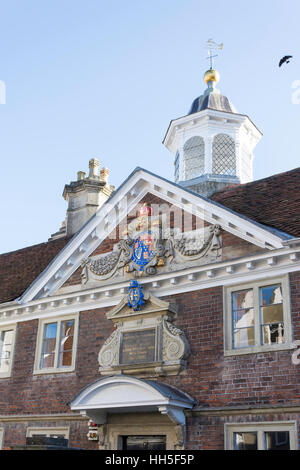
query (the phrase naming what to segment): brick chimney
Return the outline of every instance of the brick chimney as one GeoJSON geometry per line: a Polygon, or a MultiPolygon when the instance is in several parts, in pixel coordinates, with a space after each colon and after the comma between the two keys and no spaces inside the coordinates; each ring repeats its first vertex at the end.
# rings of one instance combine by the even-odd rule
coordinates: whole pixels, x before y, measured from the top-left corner
{"type": "Polygon", "coordinates": [[[81,171],[77,172],[77,181],[73,181],[65,185],[63,196],[68,203],[67,213],[66,218],[59,231],[51,235],[50,240],[75,234],[95,213],[111,195],[115,188],[108,184],[109,169],[103,167],[98,175],[99,162],[96,158],[89,161],[89,174],[87,177],[85,172],[81,171]]]}

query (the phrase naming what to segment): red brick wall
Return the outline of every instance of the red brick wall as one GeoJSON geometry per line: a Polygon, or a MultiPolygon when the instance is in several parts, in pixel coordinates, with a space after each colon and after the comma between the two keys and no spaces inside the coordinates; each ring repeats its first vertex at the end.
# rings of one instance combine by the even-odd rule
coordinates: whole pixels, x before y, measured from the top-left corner
{"type": "MultiPolygon", "coordinates": [[[[192,395],[198,400],[200,405],[213,407],[239,405],[260,405],[290,403],[300,403],[300,366],[292,364],[292,351],[278,351],[227,357],[224,356],[223,333],[223,308],[222,287],[172,296],[180,307],[181,313],[176,323],[180,328],[184,330],[191,346],[191,355],[188,361],[188,370],[186,375],[161,379],[179,387],[192,395]]],[[[295,339],[300,339],[299,306],[297,318],[294,308],[292,310],[295,339]]],[[[300,284],[293,283],[293,297],[300,297],[300,284]]]]}
{"type": "Polygon", "coordinates": [[[86,436],[88,432],[88,420],[71,421],[67,419],[63,420],[46,420],[36,421],[24,420],[17,422],[9,422],[5,423],[4,446],[5,448],[18,449],[18,446],[24,446],[26,442],[26,435],[28,428],[32,427],[37,428],[44,427],[48,428],[67,427],[69,428],[69,439],[68,446],[72,448],[77,448],[89,450],[96,450],[98,445],[96,441],[88,441],[86,436]]]}
{"type": "MultiPolygon", "coordinates": [[[[195,416],[187,418],[187,427],[186,446],[187,450],[224,450],[225,446],[225,423],[258,423],[269,422],[292,421],[296,421],[298,431],[300,428],[300,418],[299,414],[295,413],[253,414],[249,414],[218,416],[195,416]]],[[[298,449],[300,446],[300,440],[298,436],[298,449]]]]}
{"type": "Polygon", "coordinates": [[[113,330],[112,323],[106,319],[105,310],[95,310],[87,312],[81,312],[79,322],[79,330],[75,372],[58,374],[41,374],[33,375],[36,344],[38,328],[38,320],[22,322],[17,325],[17,333],[12,376],[7,379],[0,379],[0,415],[32,413],[36,414],[55,413],[65,413],[70,412],[69,404],[76,394],[88,384],[100,378],[98,359],[98,353],[104,342],[113,330]]]}
{"type": "MultiPolygon", "coordinates": [[[[191,354],[188,360],[188,369],[179,376],[160,377],[156,380],[174,385],[190,394],[198,400],[198,405],[207,408],[246,405],[254,406],[267,405],[300,404],[300,366],[293,365],[291,359],[292,351],[280,351],[229,357],[224,357],[223,336],[223,291],[222,286],[173,296],[172,300],[179,305],[179,314],[175,324],[185,332],[191,346],[191,354]]],[[[105,309],[80,312],[76,371],[71,373],[44,375],[33,375],[38,320],[18,323],[12,378],[0,379],[0,415],[64,413],[70,412],[69,404],[78,392],[101,377],[98,370],[98,353],[103,343],[113,331],[113,324],[106,319],[105,309]]],[[[188,429],[190,446],[195,446],[196,440],[202,446],[209,446],[210,434],[215,436],[213,445],[223,447],[223,424],[205,424],[202,417],[192,417],[193,429],[188,429]],[[196,438],[200,424],[207,431],[196,438]]],[[[300,273],[293,273],[291,279],[292,317],[293,321],[294,339],[300,339],[300,273]]]]}

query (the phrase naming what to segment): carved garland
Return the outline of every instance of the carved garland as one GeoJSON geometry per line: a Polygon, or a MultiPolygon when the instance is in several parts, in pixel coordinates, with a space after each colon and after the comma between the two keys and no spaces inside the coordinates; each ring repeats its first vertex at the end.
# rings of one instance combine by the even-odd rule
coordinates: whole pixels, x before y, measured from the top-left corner
{"type": "MultiPolygon", "coordinates": [[[[139,276],[143,274],[150,275],[154,275],[157,271],[157,267],[164,266],[169,257],[171,264],[176,262],[176,257],[177,253],[181,257],[181,261],[185,259],[193,261],[205,256],[210,250],[215,251],[221,249],[221,242],[220,237],[221,231],[220,226],[216,225],[210,228],[210,232],[206,240],[198,239],[195,234],[193,239],[188,237],[183,233],[178,233],[178,231],[169,229],[163,234],[160,228],[149,230],[149,235],[152,245],[152,251],[148,252],[149,260],[145,265],[138,265],[136,261],[135,252],[135,248],[139,241],[139,237],[133,238],[129,237],[116,244],[112,252],[100,258],[96,259],[89,258],[82,263],[83,270],[82,277],[85,283],[88,279],[88,271],[99,277],[103,280],[110,278],[116,273],[118,269],[126,267],[126,272],[129,273],[133,272],[135,276],[139,276]]],[[[143,247],[142,241],[141,246],[143,247]]]]}

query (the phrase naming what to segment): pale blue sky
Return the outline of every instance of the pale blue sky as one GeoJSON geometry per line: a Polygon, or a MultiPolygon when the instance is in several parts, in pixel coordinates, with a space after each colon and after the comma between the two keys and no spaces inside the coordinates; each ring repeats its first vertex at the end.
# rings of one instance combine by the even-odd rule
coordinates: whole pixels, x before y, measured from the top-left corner
{"type": "Polygon", "coordinates": [[[1,1],[0,58],[0,79],[6,83],[6,105],[0,105],[1,213],[0,252],[6,252],[45,241],[58,229],[65,216],[66,204],[62,197],[64,185],[75,179],[78,170],[87,171],[89,159],[95,157],[110,170],[110,182],[117,187],[138,165],[173,181],[173,157],[161,143],[170,120],[186,115],[194,98],[204,91],[203,74],[208,67],[205,44],[210,37],[225,44],[216,64],[222,76],[218,87],[233,103],[240,113],[248,115],[265,135],[255,151],[254,178],[258,179],[300,166],[299,149],[300,105],[292,104],[293,82],[300,79],[299,0],[253,0],[246,3],[239,0],[216,0],[212,2],[197,0],[11,0],[1,1]],[[278,60],[288,52],[294,56],[293,61],[279,70],[278,60]]]}

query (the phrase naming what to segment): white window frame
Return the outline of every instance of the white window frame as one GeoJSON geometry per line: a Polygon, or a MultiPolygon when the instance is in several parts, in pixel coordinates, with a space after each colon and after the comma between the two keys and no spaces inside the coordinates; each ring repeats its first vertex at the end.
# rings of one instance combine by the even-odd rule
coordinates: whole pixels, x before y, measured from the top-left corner
{"type": "Polygon", "coordinates": [[[290,446],[290,450],[298,450],[297,441],[297,421],[280,421],[278,422],[264,422],[242,423],[225,423],[225,430],[224,434],[225,438],[225,450],[234,450],[234,441],[233,437],[234,433],[245,432],[257,432],[257,444],[258,450],[265,450],[264,441],[264,432],[289,432],[290,446]]]}
{"type": "Polygon", "coordinates": [[[78,330],[79,316],[78,312],[73,314],[66,315],[60,316],[40,319],[39,323],[36,346],[35,359],[34,370],[33,374],[43,374],[62,373],[71,372],[75,370],[77,350],[78,330]],[[71,366],[67,367],[57,367],[59,343],[61,323],[66,320],[71,320],[74,319],[74,330],[73,343],[72,358],[72,362],[71,366]],[[59,323],[56,339],[54,367],[40,368],[40,362],[43,342],[44,326],[50,323],[59,323]]]}
{"type": "Polygon", "coordinates": [[[59,434],[64,435],[64,438],[69,440],[69,427],[28,427],[26,433],[26,437],[31,437],[35,434],[45,435],[46,437],[50,437],[51,434],[59,434]]]}
{"type": "Polygon", "coordinates": [[[14,359],[14,355],[16,335],[16,324],[8,324],[10,325],[5,325],[1,326],[0,324],[0,336],[3,331],[8,331],[12,330],[13,332],[12,347],[11,354],[11,358],[8,371],[6,372],[1,372],[0,370],[0,379],[2,378],[6,378],[11,377],[12,370],[12,366],[14,359]]]}
{"type": "Polygon", "coordinates": [[[286,350],[294,349],[294,345],[292,342],[292,335],[290,299],[290,293],[289,280],[287,275],[279,277],[263,279],[258,281],[234,285],[228,287],[224,287],[224,306],[223,310],[224,314],[224,356],[240,355],[271,351],[286,350]],[[260,331],[261,326],[260,321],[259,288],[280,283],[282,287],[283,305],[284,333],[285,342],[281,344],[261,344],[260,341],[261,336],[260,331]],[[232,328],[232,315],[231,294],[237,291],[244,290],[247,289],[254,289],[254,308],[255,330],[255,345],[244,348],[233,348],[233,344],[232,337],[233,333],[232,328]]]}

